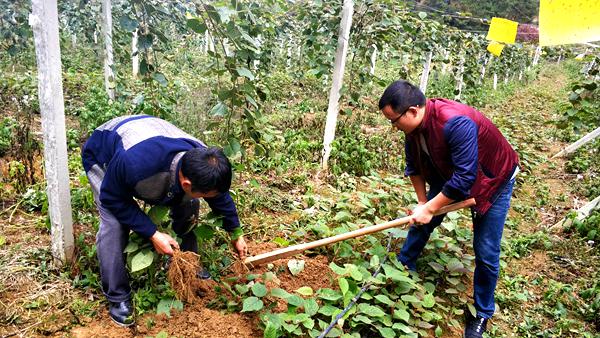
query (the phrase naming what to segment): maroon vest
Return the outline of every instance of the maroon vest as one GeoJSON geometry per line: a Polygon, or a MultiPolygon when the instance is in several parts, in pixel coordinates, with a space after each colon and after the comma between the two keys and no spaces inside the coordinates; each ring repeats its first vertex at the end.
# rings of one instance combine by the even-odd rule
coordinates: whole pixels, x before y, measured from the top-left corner
{"type": "MultiPolygon", "coordinates": [[[[426,105],[426,111],[420,128],[407,137],[412,137],[412,149],[414,161],[419,161],[420,154],[418,134],[423,133],[434,168],[444,181],[448,181],[454,172],[448,145],[445,139],[443,130],[446,123],[454,117],[465,116],[474,121],[478,129],[478,168],[477,177],[471,189],[470,197],[475,197],[477,205],[473,208],[483,215],[490,207],[498,191],[510,178],[519,162],[518,155],[494,124],[480,112],[466,105],[447,99],[428,99],[426,105]]],[[[432,174],[424,169],[424,165],[416,163],[427,181],[431,183],[432,174]]]]}

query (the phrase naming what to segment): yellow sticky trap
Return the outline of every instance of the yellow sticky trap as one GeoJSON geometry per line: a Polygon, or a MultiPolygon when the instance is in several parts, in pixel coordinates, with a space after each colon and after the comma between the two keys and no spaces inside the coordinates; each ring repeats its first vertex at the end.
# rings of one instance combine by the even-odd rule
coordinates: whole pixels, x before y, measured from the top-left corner
{"type": "Polygon", "coordinates": [[[504,18],[493,17],[489,28],[488,33],[486,39],[511,44],[515,43],[516,34],[517,34],[518,23],[504,18]]]}
{"type": "Polygon", "coordinates": [[[600,40],[600,1],[596,0],[540,0],[539,30],[539,42],[540,46],[545,46],[567,44],[590,42],[600,40]]]}
{"type": "Polygon", "coordinates": [[[491,53],[496,56],[500,56],[501,53],[505,45],[501,43],[499,43],[495,41],[492,41],[488,44],[487,49],[487,50],[491,53]]]}

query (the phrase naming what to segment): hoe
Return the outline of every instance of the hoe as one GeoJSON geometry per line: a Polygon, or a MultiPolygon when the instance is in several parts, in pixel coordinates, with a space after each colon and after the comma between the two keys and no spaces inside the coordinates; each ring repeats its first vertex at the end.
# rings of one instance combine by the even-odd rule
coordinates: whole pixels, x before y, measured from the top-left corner
{"type": "MultiPolygon", "coordinates": [[[[357,237],[362,236],[387,229],[410,223],[411,216],[407,216],[395,220],[359,229],[341,234],[306,243],[303,243],[261,254],[245,258],[243,263],[250,266],[255,266],[295,255],[306,250],[338,242],[344,240],[357,237]]],[[[471,199],[466,200],[451,204],[440,209],[433,215],[439,215],[465,208],[470,207],[475,205],[475,201],[472,197],[471,199]]]]}

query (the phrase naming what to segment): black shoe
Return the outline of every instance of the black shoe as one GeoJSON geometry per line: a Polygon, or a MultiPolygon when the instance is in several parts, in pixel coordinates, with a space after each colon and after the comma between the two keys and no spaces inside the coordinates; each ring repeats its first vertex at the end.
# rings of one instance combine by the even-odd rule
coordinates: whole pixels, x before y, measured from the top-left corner
{"type": "Polygon", "coordinates": [[[124,301],[122,302],[110,302],[109,311],[110,316],[113,321],[120,326],[124,327],[128,327],[134,324],[133,313],[133,309],[132,305],[130,301],[124,301]]]}
{"type": "Polygon", "coordinates": [[[483,333],[486,332],[486,327],[488,319],[480,316],[473,317],[468,313],[463,338],[479,338],[483,337],[483,333]]]}

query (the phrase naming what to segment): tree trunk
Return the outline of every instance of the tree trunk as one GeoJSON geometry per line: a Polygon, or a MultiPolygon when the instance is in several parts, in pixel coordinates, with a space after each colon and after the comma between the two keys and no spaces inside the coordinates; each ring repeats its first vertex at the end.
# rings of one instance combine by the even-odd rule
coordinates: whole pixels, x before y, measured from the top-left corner
{"type": "Polygon", "coordinates": [[[354,5],[353,0],[344,0],[338,40],[338,45],[336,54],[332,80],[332,86],[330,91],[323,145],[323,154],[321,166],[326,171],[328,167],[328,161],[331,150],[331,144],[335,136],[335,131],[339,106],[340,91],[342,86],[347,52],[354,5]]]}
{"type": "Polygon", "coordinates": [[[108,95],[111,100],[115,100],[115,91],[114,86],[115,78],[113,69],[114,65],[113,58],[112,33],[112,25],[111,2],[110,0],[102,0],[102,20],[104,40],[105,44],[104,67],[105,87],[108,95]]]}
{"type": "Polygon", "coordinates": [[[66,131],[65,124],[59,37],[57,5],[56,0],[32,0],[32,13],[29,20],[34,34],[34,40],[38,72],[38,96],[41,115],[44,146],[44,165],[47,184],[46,188],[49,206],[49,215],[51,224],[52,254],[56,265],[61,266],[72,261],[74,249],[74,240],[73,236],[69,176],[67,160],[66,131]]]}

